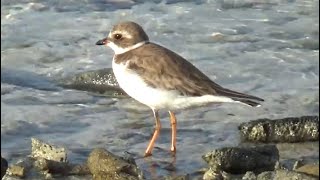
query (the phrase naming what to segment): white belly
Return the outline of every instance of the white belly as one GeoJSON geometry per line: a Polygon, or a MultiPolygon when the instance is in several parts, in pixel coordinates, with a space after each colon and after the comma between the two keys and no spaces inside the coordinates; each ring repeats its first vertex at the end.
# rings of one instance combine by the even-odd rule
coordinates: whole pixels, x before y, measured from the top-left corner
{"type": "Polygon", "coordinates": [[[208,95],[197,97],[191,97],[181,96],[178,91],[173,90],[169,91],[153,88],[147,85],[143,80],[138,74],[131,70],[126,68],[128,66],[125,64],[117,64],[113,61],[112,65],[115,76],[118,82],[120,87],[130,96],[140,102],[148,106],[153,109],[167,109],[169,110],[186,108],[192,106],[199,106],[214,102],[236,102],[229,98],[218,96],[208,95]]]}
{"type": "Polygon", "coordinates": [[[140,76],[136,73],[129,69],[127,69],[125,64],[116,64],[113,60],[112,68],[113,66],[113,71],[118,82],[120,87],[130,96],[140,102],[154,109],[158,109],[167,108],[171,101],[177,97],[178,93],[174,91],[161,91],[163,90],[153,88],[147,85],[140,76]]]}

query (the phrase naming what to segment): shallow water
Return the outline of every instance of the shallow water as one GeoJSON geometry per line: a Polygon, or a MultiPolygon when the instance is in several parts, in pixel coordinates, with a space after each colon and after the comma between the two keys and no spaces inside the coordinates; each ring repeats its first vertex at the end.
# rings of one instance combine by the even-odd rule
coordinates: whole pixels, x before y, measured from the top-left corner
{"type": "MultiPolygon", "coordinates": [[[[128,152],[138,157],[142,155],[152,133],[154,124],[151,111],[147,108],[131,99],[121,99],[100,97],[84,91],[70,90],[57,87],[54,80],[77,73],[111,66],[112,51],[95,45],[95,42],[105,36],[114,23],[124,20],[133,20],[142,25],[148,34],[151,40],[167,47],[185,57],[218,83],[226,87],[264,98],[263,107],[253,108],[232,104],[215,105],[177,112],[178,124],[178,154],[172,166],[173,160],[167,151],[170,146],[170,127],[167,112],[161,112],[163,129],[152,158],[145,159],[137,158],[137,162],[149,177],[156,178],[163,175],[188,173],[205,166],[200,156],[215,148],[238,145],[240,142],[237,127],[240,123],[259,118],[281,118],[290,116],[319,115],[319,105],[319,2],[310,0],[300,1],[235,1],[231,0],[207,1],[170,0],[161,2],[160,0],[149,1],[83,0],[76,1],[40,0],[34,2],[25,0],[1,0],[1,154],[11,162],[30,153],[30,137],[36,137],[49,142],[67,147],[69,151],[69,159],[74,162],[82,162],[93,148],[104,147],[120,155],[128,152]]],[[[280,145],[282,158],[294,158],[305,155],[314,155],[319,153],[318,142],[305,145],[295,144],[288,146],[280,145]]]]}

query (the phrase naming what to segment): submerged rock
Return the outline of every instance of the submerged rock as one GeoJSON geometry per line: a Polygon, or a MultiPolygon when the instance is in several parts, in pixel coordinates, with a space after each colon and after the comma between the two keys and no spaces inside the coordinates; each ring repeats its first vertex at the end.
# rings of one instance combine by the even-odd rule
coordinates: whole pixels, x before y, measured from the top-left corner
{"type": "Polygon", "coordinates": [[[259,174],[253,174],[255,173],[249,171],[244,175],[243,175],[242,179],[251,180],[268,180],[272,179],[277,180],[283,180],[281,179],[288,180],[294,179],[303,180],[301,179],[307,180],[311,180],[317,178],[319,178],[319,158],[317,157],[304,157],[304,158],[297,160],[291,159],[287,159],[279,161],[275,166],[275,170],[273,171],[266,171],[259,174]],[[288,166],[288,161],[289,161],[291,165],[288,166]],[[293,166],[292,164],[293,162],[294,164],[293,166]]]}
{"type": "Polygon", "coordinates": [[[69,172],[69,175],[90,175],[88,174],[92,175],[91,174],[89,167],[88,168],[87,163],[83,164],[79,164],[73,165],[69,172]]]}
{"type": "Polygon", "coordinates": [[[37,158],[34,162],[34,167],[35,167],[41,171],[47,171],[48,173],[57,174],[62,174],[67,175],[71,168],[71,165],[69,163],[65,162],[61,162],[50,160],[43,158],[37,158]]]}
{"type": "Polygon", "coordinates": [[[311,141],[315,141],[319,140],[319,116],[301,116],[303,117],[295,118],[291,117],[282,119],[275,120],[265,119],[261,119],[254,121],[243,123],[239,126],[241,137],[243,141],[258,142],[266,142],[264,143],[273,142],[298,142],[311,141]]]}
{"type": "Polygon", "coordinates": [[[103,69],[90,71],[85,72],[74,75],[61,80],[60,80],[59,84],[63,87],[68,88],[80,90],[83,90],[92,92],[97,93],[114,96],[124,96],[126,95],[120,88],[115,77],[111,68],[107,68],[103,69]]]}
{"type": "Polygon", "coordinates": [[[275,145],[264,145],[263,146],[245,147],[228,147],[215,150],[206,154],[202,157],[209,165],[212,168],[216,170],[219,169],[228,173],[237,174],[243,174],[249,171],[259,172],[266,171],[274,170],[275,165],[279,158],[279,152],[275,145]]]}
{"type": "Polygon", "coordinates": [[[244,35],[230,35],[219,33],[212,33],[211,36],[212,40],[214,40],[214,42],[234,42],[232,43],[241,42],[256,42],[260,40],[257,38],[252,37],[244,35]]]}
{"type": "Polygon", "coordinates": [[[127,160],[119,156],[117,156],[108,151],[104,149],[98,148],[100,149],[94,149],[90,154],[87,161],[87,164],[93,176],[93,180],[103,180],[107,179],[120,180],[136,180],[143,179],[142,171],[140,171],[136,164],[130,160],[131,161],[127,160]]]}
{"type": "Polygon", "coordinates": [[[254,1],[247,1],[231,0],[222,0],[221,3],[221,7],[225,9],[229,9],[244,8],[251,8],[255,5],[254,1]]]}
{"type": "Polygon", "coordinates": [[[293,171],[285,170],[278,170],[274,171],[267,171],[262,173],[257,176],[257,180],[271,180],[269,179],[280,180],[314,180],[318,179],[318,178],[308,175],[306,175],[306,174],[293,171]]]}
{"type": "Polygon", "coordinates": [[[308,164],[304,165],[294,170],[297,172],[304,173],[305,173],[305,174],[314,176],[319,177],[319,164],[308,164]]]}
{"type": "Polygon", "coordinates": [[[305,165],[319,165],[319,156],[317,155],[313,155],[311,156],[307,156],[299,157],[299,159],[293,158],[295,157],[287,159],[283,159],[280,161],[279,162],[277,169],[294,170],[295,170],[305,165]]]}
{"type": "Polygon", "coordinates": [[[191,179],[188,174],[186,175],[181,175],[169,176],[162,178],[158,178],[161,180],[191,180],[191,179]]]}
{"type": "Polygon", "coordinates": [[[311,37],[306,37],[308,38],[303,38],[293,41],[296,43],[302,48],[306,49],[315,50],[319,50],[319,36],[318,38],[316,37],[312,38],[314,37],[309,38],[311,37]]]}

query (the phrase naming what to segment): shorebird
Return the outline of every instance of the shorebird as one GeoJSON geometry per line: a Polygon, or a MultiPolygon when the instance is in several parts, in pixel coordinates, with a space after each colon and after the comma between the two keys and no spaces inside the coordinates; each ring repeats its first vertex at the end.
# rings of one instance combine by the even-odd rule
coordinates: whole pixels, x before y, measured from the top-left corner
{"type": "Polygon", "coordinates": [[[211,103],[220,103],[224,102],[231,103],[238,103],[248,105],[253,107],[260,106],[259,101],[264,101],[261,98],[227,89],[214,82],[197,68],[181,56],[170,50],[157,44],[150,42],[148,36],[141,26],[137,23],[128,21],[114,25],[107,37],[96,42],[96,45],[105,45],[111,48],[114,52],[112,66],[114,74],[121,88],[130,96],[141,103],[146,105],[152,109],[156,124],[154,132],[149,144],[145,152],[145,156],[151,156],[155,142],[159,135],[161,127],[158,111],[162,109],[168,110],[170,117],[172,131],[171,136],[171,146],[170,150],[174,155],[176,152],[176,133],[177,121],[173,110],[182,109],[194,106],[202,106],[211,103]]]}

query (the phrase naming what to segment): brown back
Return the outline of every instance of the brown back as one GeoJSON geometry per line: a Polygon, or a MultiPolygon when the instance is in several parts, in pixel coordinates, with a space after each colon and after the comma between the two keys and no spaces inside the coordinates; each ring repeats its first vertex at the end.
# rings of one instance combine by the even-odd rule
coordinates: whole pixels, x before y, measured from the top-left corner
{"type": "Polygon", "coordinates": [[[226,89],[217,84],[189,62],[177,54],[161,46],[153,43],[148,43],[138,48],[122,54],[115,56],[115,63],[127,63],[129,60],[128,68],[137,72],[149,86],[167,90],[178,90],[182,95],[189,96],[218,95],[232,97],[253,99],[256,100],[262,100],[260,98],[226,89]]]}

